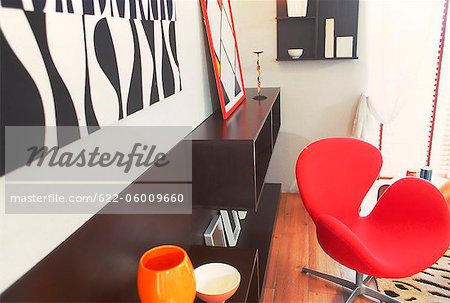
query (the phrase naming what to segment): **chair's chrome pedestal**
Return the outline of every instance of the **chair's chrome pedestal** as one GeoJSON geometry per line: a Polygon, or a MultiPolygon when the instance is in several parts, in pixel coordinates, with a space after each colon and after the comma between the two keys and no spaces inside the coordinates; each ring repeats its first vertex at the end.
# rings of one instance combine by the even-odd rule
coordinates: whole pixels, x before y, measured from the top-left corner
{"type": "Polygon", "coordinates": [[[303,267],[302,272],[315,276],[334,283],[342,286],[352,290],[352,292],[346,302],[347,303],[351,303],[358,296],[362,295],[377,299],[387,303],[403,303],[391,297],[381,293],[365,285],[373,278],[370,275],[363,279],[363,274],[356,272],[356,281],[352,282],[338,277],[333,276],[310,269],[303,267]]]}

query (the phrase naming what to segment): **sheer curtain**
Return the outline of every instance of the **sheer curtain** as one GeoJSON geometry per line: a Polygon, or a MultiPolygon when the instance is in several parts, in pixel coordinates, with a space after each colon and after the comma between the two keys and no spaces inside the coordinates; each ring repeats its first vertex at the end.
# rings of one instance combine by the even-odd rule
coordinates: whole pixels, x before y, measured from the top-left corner
{"type": "MultiPolygon", "coordinates": [[[[425,164],[427,157],[428,133],[433,95],[434,82],[436,71],[436,59],[438,51],[440,31],[442,19],[443,0],[366,0],[367,50],[368,90],[368,105],[375,119],[383,124],[382,149],[384,161],[382,175],[386,176],[403,175],[408,168],[419,168],[425,164]]],[[[379,123],[369,123],[368,127],[370,133],[378,135],[372,136],[371,143],[378,147],[380,142],[374,142],[378,137],[379,123]]]]}

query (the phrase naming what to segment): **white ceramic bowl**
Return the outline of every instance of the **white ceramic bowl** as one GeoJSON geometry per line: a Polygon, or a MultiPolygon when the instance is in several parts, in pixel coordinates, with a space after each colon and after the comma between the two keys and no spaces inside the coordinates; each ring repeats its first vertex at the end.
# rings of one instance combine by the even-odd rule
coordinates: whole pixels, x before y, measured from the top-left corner
{"type": "Polygon", "coordinates": [[[297,49],[288,49],[288,53],[291,58],[294,59],[299,59],[302,55],[304,50],[301,48],[297,49]]]}
{"type": "Polygon", "coordinates": [[[215,303],[224,302],[228,299],[235,293],[239,286],[241,278],[239,271],[237,269],[230,265],[222,263],[208,263],[196,268],[194,271],[196,282],[196,286],[197,296],[202,300],[209,303],[215,303]]]}

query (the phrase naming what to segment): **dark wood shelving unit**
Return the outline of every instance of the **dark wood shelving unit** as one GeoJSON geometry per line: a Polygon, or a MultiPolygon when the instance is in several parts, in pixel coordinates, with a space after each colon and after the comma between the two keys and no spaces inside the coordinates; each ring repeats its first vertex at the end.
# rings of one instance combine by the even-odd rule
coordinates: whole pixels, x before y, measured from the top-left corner
{"type": "MultiPolygon", "coordinates": [[[[215,112],[193,131],[191,136],[177,144],[167,155],[167,159],[184,163],[172,163],[180,168],[185,164],[182,157],[177,156],[192,144],[193,169],[192,182],[189,175],[182,173],[178,177],[178,182],[192,184],[193,197],[205,196],[205,202],[195,200],[191,214],[144,214],[147,204],[131,205],[119,199],[120,203],[109,203],[0,295],[2,302],[139,302],[136,278],[139,258],[147,249],[164,244],[172,244],[184,247],[190,256],[195,266],[208,262],[224,262],[236,266],[243,278],[241,286],[229,302],[259,302],[265,284],[269,254],[272,243],[272,236],[279,205],[281,184],[264,183],[266,172],[281,124],[280,88],[266,88],[261,92],[269,98],[263,101],[252,100],[257,89],[247,89],[247,99],[227,121],[222,120],[220,111],[215,112]],[[223,206],[227,208],[248,210],[245,220],[240,221],[242,230],[236,247],[218,248],[205,247],[203,235],[213,217],[219,214],[219,209],[223,206]]],[[[169,183],[164,171],[151,167],[120,193],[119,197],[140,192],[143,188],[146,194],[153,192],[151,187],[142,187],[142,184],[169,183]]]]}
{"type": "Polygon", "coordinates": [[[242,233],[236,248],[217,248],[221,251],[213,254],[204,245],[203,233],[209,224],[212,217],[218,214],[217,210],[201,208],[193,209],[192,214],[177,215],[123,214],[96,214],[62,243],[0,295],[2,303],[15,302],[139,302],[136,278],[139,258],[149,248],[165,244],[174,244],[184,247],[189,253],[195,265],[208,260],[229,263],[235,267],[248,278],[249,268],[254,269],[254,252],[258,251],[258,274],[251,275],[252,282],[243,285],[232,302],[257,302],[252,299],[261,296],[264,285],[275,219],[277,215],[281,188],[281,184],[265,184],[262,195],[259,212],[249,211],[245,220],[241,221],[242,233]],[[240,254],[241,260],[236,259],[236,254],[240,254]],[[247,293],[247,301],[241,300],[247,293]]]}
{"type": "Polygon", "coordinates": [[[256,88],[246,89],[247,98],[243,103],[227,120],[223,120],[220,112],[215,112],[201,124],[186,138],[192,142],[192,176],[193,186],[192,190],[193,206],[232,209],[250,209],[257,210],[268,166],[281,124],[280,97],[280,88],[264,88],[261,93],[268,98],[260,102],[251,98],[257,94],[256,88]]]}
{"type": "Polygon", "coordinates": [[[358,59],[357,52],[358,28],[359,0],[308,0],[308,7],[306,17],[288,17],[287,12],[287,0],[277,0],[277,61],[294,61],[317,60],[333,60],[358,59]],[[334,18],[335,22],[335,56],[336,54],[336,36],[353,36],[353,55],[350,57],[341,57],[325,58],[325,20],[329,18],[334,18]],[[303,55],[298,59],[292,59],[287,52],[289,48],[303,48],[303,55]]]}

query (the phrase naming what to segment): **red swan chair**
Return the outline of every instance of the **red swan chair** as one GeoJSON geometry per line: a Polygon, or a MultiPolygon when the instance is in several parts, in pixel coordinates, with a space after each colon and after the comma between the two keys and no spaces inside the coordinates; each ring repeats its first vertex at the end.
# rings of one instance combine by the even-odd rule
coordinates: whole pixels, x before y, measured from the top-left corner
{"type": "Polygon", "coordinates": [[[324,251],[338,262],[356,271],[356,281],[352,282],[304,267],[302,271],[338,284],[353,291],[346,302],[351,303],[358,295],[364,295],[388,302],[400,302],[365,285],[372,277],[393,278],[405,278],[422,271],[434,264],[446,251],[450,243],[450,223],[448,206],[439,190],[427,181],[414,177],[404,178],[392,184],[380,198],[375,208],[367,217],[360,217],[359,212],[360,204],[379,174],[382,164],[382,157],[378,149],[363,141],[351,138],[329,138],[312,143],[302,151],[297,160],[296,171],[297,182],[304,205],[315,223],[318,240],[324,251]],[[369,275],[364,280],[363,274],[369,275]]]}

